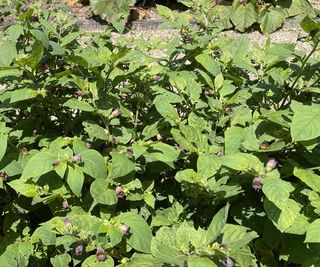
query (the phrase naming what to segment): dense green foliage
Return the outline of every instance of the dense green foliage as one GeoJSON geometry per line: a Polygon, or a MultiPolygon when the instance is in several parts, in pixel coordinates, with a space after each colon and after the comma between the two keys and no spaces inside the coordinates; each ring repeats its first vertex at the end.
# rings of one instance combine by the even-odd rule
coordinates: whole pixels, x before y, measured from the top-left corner
{"type": "MultiPolygon", "coordinates": [[[[188,17],[195,17],[196,21],[223,29],[227,29],[234,28],[242,32],[251,28],[258,28],[253,26],[258,25],[261,32],[268,34],[273,32],[282,26],[286,18],[291,17],[299,16],[307,14],[312,17],[316,16],[316,11],[313,9],[308,0],[268,0],[264,1],[260,0],[177,0],[181,3],[190,8],[184,15],[188,17]]],[[[119,30],[123,31],[123,26],[120,28],[119,21],[126,21],[131,7],[138,1],[132,0],[89,0],[94,14],[99,15],[101,18],[110,22],[119,30]]]]}
{"type": "Polygon", "coordinates": [[[0,115],[0,214],[0,266],[108,266],[204,266],[271,266],[319,266],[320,242],[320,147],[319,60],[318,51],[320,25],[307,17],[301,23],[311,47],[308,53],[295,50],[294,44],[271,44],[267,42],[264,47],[250,46],[246,34],[235,40],[227,40],[217,35],[214,29],[199,22],[200,28],[193,30],[184,14],[167,15],[171,12],[159,5],[159,11],[168,17],[167,25],[180,29],[181,34],[168,44],[139,42],[129,45],[120,39],[116,45],[112,40],[110,31],[100,34],[81,33],[61,12],[53,15],[46,11],[35,18],[32,9],[20,14],[16,24],[7,27],[0,37],[0,115]],[[159,58],[150,57],[149,49],[163,49],[167,53],[159,58]]]}

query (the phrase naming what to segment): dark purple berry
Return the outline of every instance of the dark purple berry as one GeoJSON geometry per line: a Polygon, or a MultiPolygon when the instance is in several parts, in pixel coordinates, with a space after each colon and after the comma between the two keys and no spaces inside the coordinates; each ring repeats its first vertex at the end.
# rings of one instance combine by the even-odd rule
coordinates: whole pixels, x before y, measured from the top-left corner
{"type": "Polygon", "coordinates": [[[96,252],[96,256],[98,261],[104,261],[106,257],[106,254],[103,248],[99,247],[98,247],[96,252]]]}
{"type": "Polygon", "coordinates": [[[252,184],[252,187],[257,191],[258,191],[262,188],[263,184],[263,180],[259,175],[258,177],[254,177],[252,184]]]}
{"type": "Polygon", "coordinates": [[[76,246],[75,251],[75,255],[79,256],[82,255],[84,248],[83,244],[81,243],[80,243],[76,246]]]}
{"type": "Polygon", "coordinates": [[[126,226],[128,225],[122,224],[121,223],[120,228],[121,232],[126,235],[128,235],[130,232],[130,227],[126,226]]]}

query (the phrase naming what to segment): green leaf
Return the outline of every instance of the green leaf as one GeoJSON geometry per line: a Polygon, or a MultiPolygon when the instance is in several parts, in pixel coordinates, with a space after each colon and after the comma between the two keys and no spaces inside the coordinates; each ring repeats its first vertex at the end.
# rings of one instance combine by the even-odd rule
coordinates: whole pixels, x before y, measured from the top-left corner
{"type": "Polygon", "coordinates": [[[320,243],[320,230],[319,232],[320,226],[320,219],[317,219],[311,223],[307,230],[305,242],[308,243],[320,243]]]}
{"type": "Polygon", "coordinates": [[[8,138],[7,134],[0,134],[0,162],[4,156],[6,152],[7,146],[7,142],[8,138]]]}
{"type": "Polygon", "coordinates": [[[221,166],[221,162],[220,158],[215,155],[205,154],[200,154],[198,158],[197,165],[197,172],[200,176],[201,174],[202,179],[207,179],[215,175],[220,168],[221,166]]]}
{"type": "Polygon", "coordinates": [[[95,110],[90,104],[84,101],[73,98],[71,98],[63,104],[63,106],[68,107],[72,109],[76,109],[89,112],[94,112],[95,110]]]}
{"type": "Polygon", "coordinates": [[[91,195],[96,202],[102,204],[109,205],[113,205],[117,203],[118,199],[116,195],[115,190],[109,189],[109,181],[105,179],[97,179],[91,184],[90,191],[91,195]]]}
{"type": "Polygon", "coordinates": [[[12,188],[18,193],[27,197],[34,197],[38,196],[38,192],[37,187],[34,183],[28,182],[27,182],[23,179],[20,178],[12,181],[8,183],[10,186],[12,188]]]}
{"type": "Polygon", "coordinates": [[[286,16],[286,12],[282,9],[284,8],[276,7],[270,7],[272,8],[268,8],[264,13],[259,14],[258,21],[259,22],[261,31],[266,34],[269,34],[277,30],[284,23],[286,16]]]}
{"type": "Polygon", "coordinates": [[[105,161],[103,157],[100,153],[95,150],[86,150],[80,153],[83,163],[83,172],[89,175],[94,178],[99,179],[103,179],[107,177],[107,170],[105,161]]]}
{"type": "Polygon", "coordinates": [[[4,253],[0,255],[0,266],[25,267],[29,266],[29,259],[33,254],[33,245],[30,243],[24,242],[20,242],[22,243],[17,243],[8,245],[5,249],[4,253]]]}
{"type": "Polygon", "coordinates": [[[43,175],[53,170],[54,169],[53,162],[58,157],[51,152],[49,151],[40,151],[40,152],[34,155],[28,162],[24,169],[22,174],[22,178],[31,178],[43,175]]]}
{"type": "Polygon", "coordinates": [[[37,90],[26,88],[22,88],[24,89],[17,89],[11,93],[10,103],[13,103],[25,100],[36,98],[39,94],[37,91],[37,90]]]}
{"type": "Polygon", "coordinates": [[[320,124],[318,123],[318,119],[320,115],[320,105],[315,104],[311,106],[304,105],[298,102],[294,101],[291,106],[292,110],[294,111],[294,115],[292,120],[291,129],[291,136],[294,141],[305,141],[310,140],[316,138],[320,136],[320,124]]]}
{"type": "Polygon", "coordinates": [[[203,66],[205,70],[211,74],[211,75],[216,76],[221,72],[220,68],[217,62],[211,57],[207,54],[203,53],[198,55],[195,57],[195,60],[203,66]]]}
{"type": "Polygon", "coordinates": [[[232,22],[235,26],[237,30],[244,32],[246,28],[250,27],[255,21],[256,23],[257,14],[256,12],[254,3],[250,2],[246,4],[242,4],[239,0],[236,0],[235,2],[234,0],[232,12],[230,18],[232,22]]]}
{"type": "Polygon", "coordinates": [[[178,159],[178,157],[180,153],[178,150],[171,146],[167,144],[158,142],[160,143],[157,143],[149,145],[147,151],[150,155],[152,157],[159,161],[166,162],[172,162],[178,159]]]}
{"type": "Polygon", "coordinates": [[[49,46],[49,40],[48,35],[44,32],[40,30],[36,29],[32,29],[31,31],[30,29],[31,34],[35,37],[37,41],[41,42],[44,48],[45,47],[47,50],[49,46]]]}
{"type": "Polygon", "coordinates": [[[28,58],[28,63],[29,65],[33,70],[36,69],[36,68],[42,57],[44,52],[44,47],[41,41],[36,40],[33,45],[32,48],[30,56],[28,58]]]}
{"type": "Polygon", "coordinates": [[[264,173],[264,169],[263,165],[259,159],[255,156],[250,154],[242,153],[234,153],[236,154],[225,155],[222,159],[222,165],[232,169],[249,173],[255,175],[259,175],[264,173]]]}
{"type": "MultiPolygon", "coordinates": [[[[265,198],[264,203],[264,207],[268,217],[272,220],[276,227],[282,232],[284,232],[290,228],[295,222],[299,215],[300,209],[300,207],[298,203],[291,199],[286,200],[288,201],[283,200],[281,204],[281,208],[278,207],[272,202],[265,198]]],[[[281,200],[279,197],[278,205],[281,200]]]]}
{"type": "Polygon", "coordinates": [[[257,238],[258,236],[256,232],[252,231],[248,228],[238,225],[226,224],[223,231],[223,235],[222,242],[223,244],[227,244],[230,249],[234,250],[239,249],[250,243],[253,239],[257,238]]]}
{"type": "Polygon", "coordinates": [[[223,208],[219,211],[215,215],[213,219],[208,228],[206,235],[206,243],[209,244],[215,241],[222,232],[227,220],[229,208],[229,204],[227,204],[227,206],[223,208]]]}
{"type": "Polygon", "coordinates": [[[269,200],[274,203],[277,207],[281,208],[284,203],[288,200],[291,192],[295,189],[293,185],[291,185],[291,183],[284,181],[280,179],[270,178],[267,178],[263,179],[263,185],[262,190],[269,200]]]}
{"type": "Polygon", "coordinates": [[[217,265],[212,261],[208,258],[206,258],[194,255],[195,256],[192,256],[188,257],[187,261],[188,267],[200,267],[198,266],[205,267],[216,267],[217,265]]]}
{"type": "Polygon", "coordinates": [[[17,55],[17,51],[15,45],[15,43],[6,41],[8,42],[3,42],[0,46],[0,52],[1,50],[0,57],[0,65],[7,66],[11,65],[11,64],[17,55]]]}
{"type": "Polygon", "coordinates": [[[168,121],[173,125],[179,123],[180,119],[179,115],[177,111],[172,104],[170,104],[168,97],[164,96],[158,96],[154,99],[154,103],[157,110],[164,119],[168,121]]]}
{"type": "Polygon", "coordinates": [[[294,169],[294,173],[292,174],[297,177],[309,187],[313,190],[319,193],[320,193],[320,176],[316,175],[313,171],[309,170],[305,170],[295,167],[294,169]]]}
{"type": "Polygon", "coordinates": [[[67,182],[72,192],[78,197],[80,197],[84,181],[84,175],[81,169],[78,165],[70,166],[69,164],[68,169],[67,182]]]}
{"type": "Polygon", "coordinates": [[[313,20],[307,15],[307,17],[306,15],[302,21],[301,21],[300,25],[303,30],[308,33],[310,33],[320,31],[320,22],[317,22],[313,20]]]}
{"type": "Polygon", "coordinates": [[[90,5],[92,12],[96,15],[98,15],[104,20],[115,22],[113,21],[119,21],[120,19],[129,15],[129,11],[130,7],[134,5],[133,1],[123,0],[112,1],[98,0],[92,0],[90,1],[90,5]]]}
{"type": "Polygon", "coordinates": [[[133,212],[127,212],[122,214],[121,214],[119,218],[121,222],[130,227],[132,233],[127,241],[130,246],[136,250],[145,253],[150,253],[150,250],[152,235],[150,228],[146,221],[139,215],[133,212]]]}
{"type": "Polygon", "coordinates": [[[121,153],[114,152],[111,154],[112,156],[111,170],[112,168],[111,176],[109,177],[113,178],[117,178],[122,177],[134,171],[135,169],[135,163],[128,158],[125,154],[121,153]]]}
{"type": "Polygon", "coordinates": [[[235,153],[240,152],[241,144],[243,139],[244,129],[240,127],[234,126],[232,126],[225,131],[225,155],[227,155],[235,153]]]}
{"type": "Polygon", "coordinates": [[[50,258],[50,263],[51,263],[53,267],[62,267],[69,266],[70,261],[71,263],[71,258],[69,254],[67,253],[63,253],[65,254],[60,254],[56,255],[52,258],[50,258]]]}
{"type": "Polygon", "coordinates": [[[61,44],[60,42],[61,47],[63,47],[67,45],[75,40],[79,37],[81,33],[77,31],[75,32],[69,33],[65,36],[61,38],[61,44]]]}
{"type": "Polygon", "coordinates": [[[108,257],[103,261],[98,261],[96,255],[92,255],[88,257],[87,257],[81,265],[83,267],[114,267],[114,261],[112,257],[108,257]]]}
{"type": "Polygon", "coordinates": [[[109,140],[109,136],[108,131],[100,126],[96,123],[91,121],[85,121],[82,123],[85,128],[84,129],[89,135],[90,137],[94,137],[98,139],[105,140],[109,140]]]}

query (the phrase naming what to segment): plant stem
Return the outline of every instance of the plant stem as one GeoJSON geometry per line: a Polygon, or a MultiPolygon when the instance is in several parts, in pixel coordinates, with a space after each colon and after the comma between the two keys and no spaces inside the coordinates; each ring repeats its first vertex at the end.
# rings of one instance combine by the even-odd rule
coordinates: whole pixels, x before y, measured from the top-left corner
{"type": "MultiPolygon", "coordinates": [[[[305,58],[303,61],[302,65],[295,80],[294,81],[291,86],[288,90],[288,91],[280,106],[280,109],[284,107],[289,97],[290,93],[295,87],[297,83],[301,77],[303,73],[305,67],[307,63],[310,58],[315,52],[317,49],[318,45],[320,41],[320,39],[316,41],[313,48],[305,58]]],[[[291,102],[290,100],[289,103],[291,102]]]]}

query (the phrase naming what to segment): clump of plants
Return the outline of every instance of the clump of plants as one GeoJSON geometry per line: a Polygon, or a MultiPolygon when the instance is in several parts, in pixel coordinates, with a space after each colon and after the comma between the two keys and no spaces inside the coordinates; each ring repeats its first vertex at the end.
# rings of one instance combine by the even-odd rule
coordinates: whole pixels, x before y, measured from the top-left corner
{"type": "Polygon", "coordinates": [[[89,34],[80,31],[60,13],[54,14],[44,10],[35,21],[32,8],[20,14],[16,23],[1,33],[0,53],[0,159],[0,266],[6,266],[210,266],[319,266],[320,215],[320,149],[319,58],[320,24],[307,17],[300,24],[307,33],[311,49],[306,52],[296,50],[293,44],[272,44],[268,41],[264,47],[251,46],[246,35],[232,41],[218,36],[216,28],[198,21],[199,28],[194,29],[183,14],[175,13],[171,16],[165,7],[158,6],[159,11],[166,14],[166,25],[180,29],[181,34],[164,47],[167,54],[157,59],[147,54],[152,45],[137,45],[131,50],[125,42],[113,43],[110,29],[102,34],[89,34]]]}

